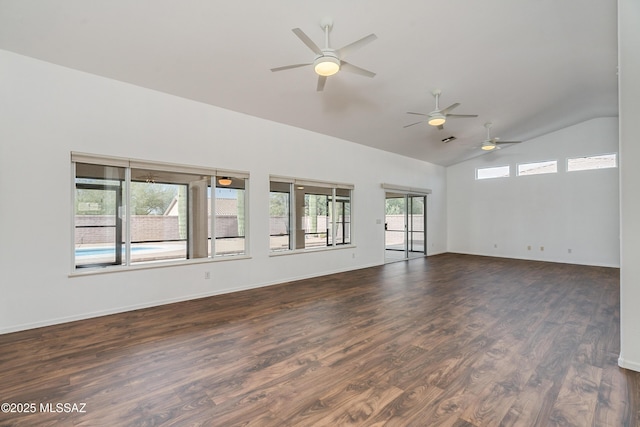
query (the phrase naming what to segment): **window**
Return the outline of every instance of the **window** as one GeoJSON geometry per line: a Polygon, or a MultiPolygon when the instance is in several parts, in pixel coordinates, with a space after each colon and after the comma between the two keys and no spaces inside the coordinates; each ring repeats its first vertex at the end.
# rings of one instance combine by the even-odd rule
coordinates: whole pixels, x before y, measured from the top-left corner
{"type": "Polygon", "coordinates": [[[216,185],[215,200],[215,255],[219,256],[240,255],[245,253],[245,215],[245,202],[246,198],[245,189],[246,183],[244,179],[237,178],[224,177],[218,180],[216,185]]]}
{"type": "Polygon", "coordinates": [[[244,174],[224,172],[203,168],[111,158],[72,153],[72,162],[75,169],[74,256],[76,269],[90,267],[122,266],[245,254],[245,238],[246,184],[248,176],[244,174]],[[215,229],[215,239],[210,239],[215,229]]]}
{"type": "Polygon", "coordinates": [[[572,158],[567,159],[567,172],[586,170],[609,168],[613,168],[617,167],[617,157],[616,152],[612,154],[606,154],[593,156],[572,158]]]}
{"type": "Polygon", "coordinates": [[[122,215],[125,169],[121,167],[96,165],[79,163],[76,167],[75,200],[75,243],[76,267],[82,267],[96,265],[121,265],[123,248],[122,215]]]}
{"type": "Polygon", "coordinates": [[[166,260],[176,260],[194,258],[206,258],[208,254],[208,234],[209,226],[206,200],[210,177],[206,176],[164,171],[155,169],[131,168],[130,190],[128,223],[131,264],[152,262],[166,260]]]}
{"type": "Polygon", "coordinates": [[[505,166],[494,167],[482,168],[478,168],[476,171],[476,179],[478,180],[495,178],[508,177],[510,176],[510,169],[509,164],[505,166]]]}
{"type": "Polygon", "coordinates": [[[292,183],[284,182],[276,182],[272,181],[270,184],[270,196],[269,201],[270,223],[269,227],[270,233],[270,250],[273,251],[292,250],[291,216],[292,212],[291,205],[292,183]]]}
{"type": "Polygon", "coordinates": [[[557,173],[557,160],[547,161],[530,163],[518,164],[517,169],[518,176],[533,175],[552,173],[557,173]]]}
{"type": "Polygon", "coordinates": [[[303,248],[322,247],[329,246],[329,236],[330,232],[329,215],[329,202],[332,192],[332,188],[318,187],[308,185],[304,186],[296,186],[296,198],[302,199],[302,216],[296,219],[299,219],[297,230],[303,229],[304,239],[302,239],[302,235],[298,236],[296,248],[303,248]]]}
{"type": "Polygon", "coordinates": [[[285,178],[272,178],[270,185],[269,209],[270,213],[270,248],[271,252],[333,247],[351,243],[351,194],[352,186],[300,180],[285,178]]]}
{"type": "Polygon", "coordinates": [[[350,244],[351,242],[350,226],[351,220],[351,191],[347,189],[338,189],[335,190],[335,197],[330,200],[331,206],[332,207],[329,211],[330,218],[329,223],[335,223],[335,245],[350,244]],[[335,221],[332,220],[334,213],[335,215],[335,221]]]}

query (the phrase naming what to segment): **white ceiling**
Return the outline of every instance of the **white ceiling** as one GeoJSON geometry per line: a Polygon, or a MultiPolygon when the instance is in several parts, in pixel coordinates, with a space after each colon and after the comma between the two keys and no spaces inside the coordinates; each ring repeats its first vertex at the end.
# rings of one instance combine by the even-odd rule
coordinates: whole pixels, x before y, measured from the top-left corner
{"type": "Polygon", "coordinates": [[[76,69],[306,129],[446,166],[482,154],[477,147],[485,137],[484,122],[493,121],[492,135],[507,140],[526,140],[594,117],[617,116],[617,15],[616,0],[325,0],[240,0],[0,0],[0,48],[76,69]],[[319,23],[326,15],[332,18],[331,47],[339,48],[374,32],[378,39],[349,56],[350,63],[378,73],[373,79],[344,72],[328,78],[324,92],[316,92],[316,76],[311,66],[273,73],[270,68],[313,61],[314,54],[290,31],[298,26],[321,47],[324,35],[319,23]],[[448,120],[443,131],[424,124],[403,128],[421,117],[405,114],[409,111],[428,113],[434,109],[433,89],[442,89],[440,108],[459,102],[455,114],[479,114],[478,118],[448,120]],[[453,134],[456,140],[446,144],[440,140],[453,134]]]}

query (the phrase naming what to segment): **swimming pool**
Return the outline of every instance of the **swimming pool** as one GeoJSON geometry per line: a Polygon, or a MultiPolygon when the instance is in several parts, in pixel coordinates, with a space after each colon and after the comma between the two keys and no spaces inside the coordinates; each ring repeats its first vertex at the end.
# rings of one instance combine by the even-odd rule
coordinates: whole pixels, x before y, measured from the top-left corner
{"type": "MultiPolygon", "coordinates": [[[[115,253],[115,247],[94,247],[92,248],[75,248],[75,257],[89,256],[93,256],[108,255],[115,253]]],[[[158,246],[147,246],[141,247],[131,246],[131,253],[138,253],[148,251],[157,251],[163,249],[162,247],[158,246]]],[[[125,248],[123,245],[122,250],[123,255],[125,252],[125,248]]]]}

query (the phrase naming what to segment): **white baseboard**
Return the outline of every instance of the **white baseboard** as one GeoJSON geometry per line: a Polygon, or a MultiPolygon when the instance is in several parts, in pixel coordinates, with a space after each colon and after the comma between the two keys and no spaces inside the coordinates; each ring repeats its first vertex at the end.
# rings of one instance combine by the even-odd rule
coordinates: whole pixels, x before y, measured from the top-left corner
{"type": "Polygon", "coordinates": [[[541,258],[527,257],[512,255],[489,253],[472,252],[472,251],[467,252],[457,251],[450,251],[447,253],[454,253],[466,255],[482,256],[498,258],[502,258],[541,262],[545,262],[565,264],[579,265],[600,267],[613,268],[620,268],[620,264],[600,263],[589,263],[572,260],[546,259],[541,258]]]}
{"type": "Polygon", "coordinates": [[[618,365],[622,368],[632,370],[638,372],[640,372],[640,363],[627,360],[624,359],[624,358],[621,353],[618,359],[618,365]]]}
{"type": "Polygon", "coordinates": [[[438,251],[434,252],[429,252],[427,253],[427,257],[432,256],[434,256],[449,253],[446,251],[438,251]]]}

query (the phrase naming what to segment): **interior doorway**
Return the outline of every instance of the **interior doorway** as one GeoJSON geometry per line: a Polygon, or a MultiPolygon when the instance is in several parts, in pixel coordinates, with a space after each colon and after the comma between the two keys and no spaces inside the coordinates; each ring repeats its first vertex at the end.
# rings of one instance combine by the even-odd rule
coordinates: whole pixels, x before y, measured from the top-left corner
{"type": "Polygon", "coordinates": [[[395,192],[385,192],[385,262],[391,262],[410,259],[411,258],[422,257],[426,255],[426,195],[395,192]]]}

